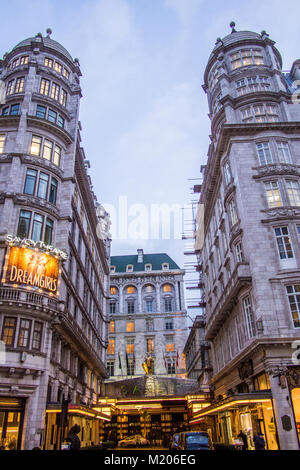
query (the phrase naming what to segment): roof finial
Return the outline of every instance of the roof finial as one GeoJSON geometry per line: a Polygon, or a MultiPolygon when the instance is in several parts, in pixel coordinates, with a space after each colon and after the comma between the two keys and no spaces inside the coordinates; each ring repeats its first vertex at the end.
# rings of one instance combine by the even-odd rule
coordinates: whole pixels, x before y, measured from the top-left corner
{"type": "Polygon", "coordinates": [[[47,28],[46,33],[47,33],[47,37],[50,38],[50,36],[52,33],[52,29],[51,28],[47,28]]]}
{"type": "Polygon", "coordinates": [[[233,20],[230,24],[230,26],[232,29],[231,33],[232,31],[232,33],[236,32],[235,27],[236,25],[234,21],[233,20]]]}

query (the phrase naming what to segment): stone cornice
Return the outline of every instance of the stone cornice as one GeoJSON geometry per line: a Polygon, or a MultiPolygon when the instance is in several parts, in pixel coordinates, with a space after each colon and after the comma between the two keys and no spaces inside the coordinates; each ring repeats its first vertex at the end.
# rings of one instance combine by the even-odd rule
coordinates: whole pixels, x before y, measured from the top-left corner
{"type": "Polygon", "coordinates": [[[266,224],[267,223],[272,223],[278,221],[287,220],[288,222],[291,220],[300,219],[300,207],[295,207],[289,206],[283,207],[272,208],[263,210],[260,211],[268,217],[267,219],[262,219],[261,222],[266,224]]]}
{"type": "Polygon", "coordinates": [[[269,176],[272,177],[277,175],[280,176],[300,176],[300,166],[286,163],[277,163],[273,164],[270,164],[262,166],[251,168],[257,172],[257,174],[253,175],[253,179],[257,179],[264,178],[269,176]]]}
{"type": "Polygon", "coordinates": [[[53,134],[57,137],[61,139],[65,144],[66,145],[70,145],[73,141],[73,139],[71,135],[65,130],[59,126],[45,119],[40,118],[35,116],[27,116],[27,125],[44,129],[53,134]]]}

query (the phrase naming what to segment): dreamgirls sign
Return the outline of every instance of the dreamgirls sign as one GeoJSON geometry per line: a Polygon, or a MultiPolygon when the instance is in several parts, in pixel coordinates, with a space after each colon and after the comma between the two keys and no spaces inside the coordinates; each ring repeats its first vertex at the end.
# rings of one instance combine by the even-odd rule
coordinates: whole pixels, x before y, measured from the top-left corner
{"type": "MultiPolygon", "coordinates": [[[[14,238],[8,235],[7,240],[9,244],[9,250],[6,256],[2,284],[8,284],[16,287],[20,285],[30,288],[35,288],[42,292],[45,291],[53,295],[58,295],[59,277],[60,272],[59,261],[60,256],[57,249],[43,251],[43,247],[39,247],[39,242],[34,242],[28,239],[23,240],[16,237],[14,238]]],[[[65,259],[66,253],[62,252],[61,258],[65,259]]]]}

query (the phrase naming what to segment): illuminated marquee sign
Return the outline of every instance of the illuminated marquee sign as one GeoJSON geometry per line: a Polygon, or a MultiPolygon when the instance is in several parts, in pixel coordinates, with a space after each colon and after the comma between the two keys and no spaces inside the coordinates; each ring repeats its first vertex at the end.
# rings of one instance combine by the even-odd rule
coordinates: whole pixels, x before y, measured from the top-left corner
{"type": "Polygon", "coordinates": [[[43,291],[47,291],[52,294],[58,294],[59,274],[59,261],[58,257],[33,249],[20,246],[10,246],[4,269],[4,274],[2,279],[2,283],[15,285],[22,285],[31,288],[37,288],[43,291]]]}
{"type": "Polygon", "coordinates": [[[25,247],[36,248],[42,251],[44,251],[50,254],[58,257],[62,260],[64,261],[68,258],[68,254],[64,251],[54,247],[52,245],[48,245],[41,241],[36,242],[30,239],[24,238],[16,237],[12,235],[7,235],[6,239],[7,243],[11,246],[20,246],[25,247]]]}

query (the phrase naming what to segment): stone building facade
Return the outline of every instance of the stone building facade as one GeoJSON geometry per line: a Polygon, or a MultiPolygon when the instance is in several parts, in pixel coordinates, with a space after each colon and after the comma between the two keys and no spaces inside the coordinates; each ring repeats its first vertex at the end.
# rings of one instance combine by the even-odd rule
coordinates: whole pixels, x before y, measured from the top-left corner
{"type": "Polygon", "coordinates": [[[200,256],[200,264],[203,273],[206,310],[205,340],[210,342],[211,348],[209,353],[213,369],[210,379],[210,387],[215,397],[211,407],[197,415],[197,419],[206,418],[215,440],[231,444],[241,429],[247,433],[249,446],[253,449],[253,434],[260,431],[265,435],[267,449],[299,449],[300,407],[300,369],[294,342],[300,338],[300,186],[300,108],[293,98],[293,82],[300,77],[299,61],[295,61],[289,73],[283,73],[281,55],[266,32],[237,31],[232,23],[232,33],[222,39],[218,38],[205,70],[203,89],[207,93],[211,123],[211,141],[206,165],[203,169],[203,181],[199,203],[205,206],[204,216],[198,211],[195,249],[200,256]],[[204,244],[200,239],[204,223],[204,244]]]}
{"type": "Polygon", "coordinates": [[[51,30],[47,30],[47,37],[40,34],[19,43],[0,62],[0,78],[5,86],[0,108],[0,262],[2,270],[0,293],[0,326],[2,351],[0,369],[0,445],[5,448],[31,449],[36,446],[52,449],[58,449],[70,425],[80,423],[82,445],[98,442],[99,420],[92,407],[97,401],[103,380],[107,375],[105,364],[107,341],[106,301],[109,284],[109,240],[98,236],[97,227],[100,222],[106,224],[106,214],[97,210],[99,205],[92,190],[87,161],[81,144],[79,114],[79,104],[81,96],[80,79],[81,73],[78,59],[74,60],[65,48],[50,38],[51,30]]]}
{"type": "Polygon", "coordinates": [[[184,377],[185,371],[185,362],[182,354],[187,335],[186,314],[184,299],[183,279],[184,273],[172,259],[167,254],[144,254],[142,250],[138,250],[138,255],[118,256],[111,256],[109,316],[110,320],[109,329],[109,343],[107,353],[107,368],[110,375],[109,381],[129,377],[143,376],[147,373],[156,376],[163,376],[184,377]]]}

